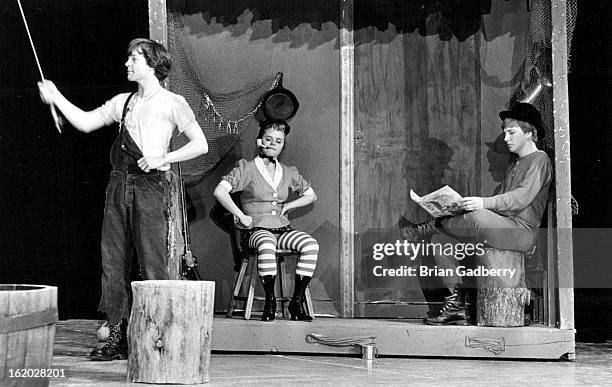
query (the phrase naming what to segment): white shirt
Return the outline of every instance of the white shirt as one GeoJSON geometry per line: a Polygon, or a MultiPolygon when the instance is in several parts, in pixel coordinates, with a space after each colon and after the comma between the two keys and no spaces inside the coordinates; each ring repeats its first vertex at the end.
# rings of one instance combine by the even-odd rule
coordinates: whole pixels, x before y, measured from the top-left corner
{"type": "MultiPolygon", "coordinates": [[[[175,129],[182,132],[192,125],[198,125],[192,110],[183,97],[160,87],[158,91],[144,98],[134,95],[130,101],[126,115],[125,124],[128,132],[141,151],[143,155],[155,157],[163,156],[167,153],[172,135],[175,129]]],[[[130,93],[122,93],[112,98],[97,109],[102,115],[107,126],[115,122],[120,122],[125,103],[130,93]]]]}

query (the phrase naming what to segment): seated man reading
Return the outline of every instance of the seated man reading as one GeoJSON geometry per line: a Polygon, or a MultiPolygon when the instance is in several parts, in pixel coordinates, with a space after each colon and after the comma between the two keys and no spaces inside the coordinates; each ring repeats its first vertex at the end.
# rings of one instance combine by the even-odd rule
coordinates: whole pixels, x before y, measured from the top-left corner
{"type": "MultiPolygon", "coordinates": [[[[517,158],[508,168],[505,181],[499,194],[489,197],[466,197],[458,203],[464,213],[455,216],[436,218],[420,224],[400,224],[402,237],[412,243],[417,243],[429,239],[434,234],[441,234],[459,241],[470,240],[480,242],[496,249],[529,252],[536,243],[537,233],[546,204],[552,175],[552,167],[547,154],[536,147],[536,142],[544,137],[543,127],[540,114],[532,105],[525,103],[518,103],[509,111],[502,111],[499,115],[503,122],[504,139],[510,152],[516,154],[517,158]]],[[[455,275],[443,277],[444,284],[449,293],[438,316],[424,319],[425,323],[430,325],[467,324],[465,301],[465,292],[461,277],[455,275]]],[[[459,265],[454,257],[435,256],[438,267],[455,268],[459,265]]]]}

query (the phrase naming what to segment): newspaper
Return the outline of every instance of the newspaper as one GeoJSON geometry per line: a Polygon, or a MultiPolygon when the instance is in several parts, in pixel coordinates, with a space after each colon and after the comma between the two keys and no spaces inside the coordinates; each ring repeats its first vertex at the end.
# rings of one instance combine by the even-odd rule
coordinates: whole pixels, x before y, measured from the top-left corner
{"type": "Polygon", "coordinates": [[[436,218],[444,216],[450,216],[460,214],[466,212],[459,207],[457,202],[462,199],[462,196],[460,195],[448,185],[445,186],[422,197],[418,195],[412,190],[410,190],[410,198],[414,201],[431,215],[436,218]]]}

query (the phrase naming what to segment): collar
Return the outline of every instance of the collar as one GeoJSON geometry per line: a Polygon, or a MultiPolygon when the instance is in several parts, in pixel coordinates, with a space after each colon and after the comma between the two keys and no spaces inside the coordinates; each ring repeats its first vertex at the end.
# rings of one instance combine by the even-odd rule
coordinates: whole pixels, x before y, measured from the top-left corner
{"type": "Polygon", "coordinates": [[[263,160],[267,159],[271,162],[276,164],[277,163],[277,159],[273,157],[269,157],[265,156],[265,155],[261,149],[258,155],[258,157],[263,160]]]}
{"type": "Polygon", "coordinates": [[[283,173],[281,165],[277,160],[276,165],[275,172],[273,177],[271,177],[266,169],[264,162],[262,158],[258,156],[254,157],[254,162],[259,172],[267,183],[275,190],[277,189],[281,181],[283,173]]]}

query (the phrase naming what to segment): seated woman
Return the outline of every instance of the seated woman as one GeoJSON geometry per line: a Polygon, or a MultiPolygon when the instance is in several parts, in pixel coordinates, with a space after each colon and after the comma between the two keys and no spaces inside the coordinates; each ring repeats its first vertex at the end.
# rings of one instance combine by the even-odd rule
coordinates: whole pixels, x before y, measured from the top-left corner
{"type": "Polygon", "coordinates": [[[252,160],[241,159],[235,168],[221,180],[215,189],[214,196],[240,222],[237,226],[245,230],[249,247],[257,248],[257,267],[265,292],[265,303],[262,321],[271,321],[275,319],[276,303],[274,288],[277,273],[276,248],[298,251],[300,255],[296,268],[294,293],[288,308],[292,320],[311,321],[311,317],[305,313],[303,303],[305,290],[313,275],[316,266],[319,248],[317,241],[307,233],[292,229],[286,213],[292,210],[312,203],[318,198],[308,181],[301,176],[296,168],[284,165],[277,160],[284,147],[286,136],[291,129],[285,121],[265,121],[260,124],[260,129],[257,139],[259,154],[252,160]],[[233,201],[229,193],[241,191],[241,209],[233,201]],[[296,192],[300,197],[295,200],[287,202],[290,191],[296,192]]]}

